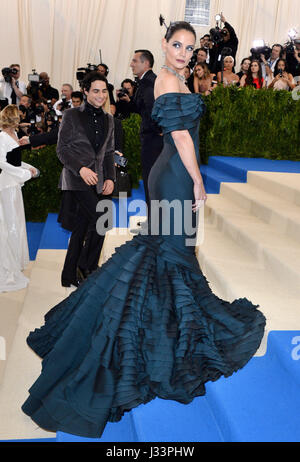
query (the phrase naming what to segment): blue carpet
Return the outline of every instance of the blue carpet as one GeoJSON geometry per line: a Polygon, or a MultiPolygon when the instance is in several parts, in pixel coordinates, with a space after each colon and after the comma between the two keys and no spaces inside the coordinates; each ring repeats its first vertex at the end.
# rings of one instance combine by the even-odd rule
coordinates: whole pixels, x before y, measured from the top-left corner
{"type": "Polygon", "coordinates": [[[34,260],[36,259],[36,255],[40,245],[41,238],[45,224],[43,223],[27,222],[26,225],[28,243],[30,260],[34,260]]]}
{"type": "Polygon", "coordinates": [[[247,183],[247,171],[285,172],[283,173],[300,173],[300,162],[280,160],[272,160],[260,158],[241,158],[233,157],[213,156],[209,158],[208,165],[200,165],[201,172],[206,190],[207,193],[212,194],[220,194],[220,182],[234,182],[247,183]]]}

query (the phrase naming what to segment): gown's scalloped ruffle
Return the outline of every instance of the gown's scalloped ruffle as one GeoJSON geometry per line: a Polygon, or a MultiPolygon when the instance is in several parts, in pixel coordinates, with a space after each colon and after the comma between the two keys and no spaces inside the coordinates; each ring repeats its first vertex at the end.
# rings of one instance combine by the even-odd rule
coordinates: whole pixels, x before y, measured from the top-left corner
{"type": "Polygon", "coordinates": [[[106,263],[65,300],[46,314],[44,326],[31,333],[27,340],[29,345],[43,360],[42,364],[43,372],[31,388],[29,397],[21,409],[42,427],[54,431],[58,430],[88,437],[99,437],[108,421],[118,421],[125,412],[156,397],[175,400],[188,404],[194,397],[205,395],[205,382],[217,380],[221,376],[227,377],[245,365],[258,349],[264,333],[265,319],[262,313],[247,299],[236,300],[232,303],[222,300],[213,294],[196,261],[195,254],[183,256],[174,252],[170,259],[161,237],[136,236],[133,240],[118,248],[112,258],[106,263]]]}
{"type": "Polygon", "coordinates": [[[200,94],[167,93],[158,97],[155,102],[152,112],[152,117],[161,128],[164,134],[167,134],[173,131],[180,130],[190,130],[198,126],[200,117],[204,114],[206,107],[200,94]]]}

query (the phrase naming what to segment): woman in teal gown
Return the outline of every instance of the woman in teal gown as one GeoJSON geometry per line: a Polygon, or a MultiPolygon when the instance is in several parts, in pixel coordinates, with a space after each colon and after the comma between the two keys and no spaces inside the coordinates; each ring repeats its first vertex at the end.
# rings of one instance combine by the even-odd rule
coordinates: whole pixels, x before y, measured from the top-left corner
{"type": "MultiPolygon", "coordinates": [[[[143,232],[117,249],[115,254],[68,297],[48,312],[43,326],[30,333],[26,343],[43,359],[41,374],[29,390],[29,396],[21,408],[40,426],[49,431],[61,431],[86,437],[100,438],[107,422],[119,421],[124,413],[157,397],[189,404],[195,397],[205,395],[205,382],[229,376],[246,364],[256,352],[264,335],[265,317],[246,297],[229,303],[213,294],[200,268],[192,245],[187,245],[187,239],[193,237],[183,229],[180,235],[171,227],[170,234],[163,233],[160,221],[157,234],[149,232],[154,218],[152,211],[148,236],[143,232]]],[[[158,76],[155,86],[155,102],[152,116],[162,128],[164,135],[164,148],[149,176],[149,188],[152,201],[176,201],[184,207],[190,207],[193,226],[196,222],[196,210],[207,200],[198,164],[198,139],[199,121],[205,109],[203,101],[199,94],[189,94],[182,77],[185,67],[192,55],[196,39],[195,32],[188,23],[171,23],[163,40],[163,49],[166,55],[165,66],[158,76]]]]}

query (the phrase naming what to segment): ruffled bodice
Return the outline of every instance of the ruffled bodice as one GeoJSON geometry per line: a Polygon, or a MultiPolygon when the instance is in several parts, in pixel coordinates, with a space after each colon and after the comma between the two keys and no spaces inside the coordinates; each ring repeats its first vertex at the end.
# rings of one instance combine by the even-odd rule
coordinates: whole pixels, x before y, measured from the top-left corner
{"type": "Polygon", "coordinates": [[[185,130],[190,130],[192,137],[194,132],[198,127],[200,118],[204,114],[206,107],[200,94],[172,93],[166,93],[157,98],[153,106],[152,117],[158,124],[161,128],[164,135],[170,135],[172,131],[185,130]]]}

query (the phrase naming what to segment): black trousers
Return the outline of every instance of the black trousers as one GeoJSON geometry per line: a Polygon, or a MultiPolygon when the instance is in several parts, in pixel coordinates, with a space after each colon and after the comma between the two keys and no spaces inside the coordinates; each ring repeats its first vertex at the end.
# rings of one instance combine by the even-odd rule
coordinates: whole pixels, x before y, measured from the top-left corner
{"type": "Polygon", "coordinates": [[[93,271],[98,268],[98,264],[105,236],[98,233],[96,228],[97,220],[106,212],[97,212],[96,208],[99,201],[107,200],[111,201],[110,196],[103,196],[98,194],[94,188],[87,191],[71,191],[73,198],[77,203],[77,215],[70,239],[66,256],[62,273],[62,279],[71,281],[77,278],[77,266],[84,270],[93,271]]]}
{"type": "Polygon", "coordinates": [[[142,134],[141,137],[141,157],[142,175],[145,192],[145,196],[146,202],[148,206],[148,211],[150,211],[150,204],[148,184],[148,178],[152,167],[156,161],[163,148],[163,136],[158,135],[154,134],[142,134]]]}

